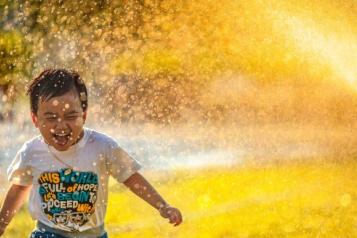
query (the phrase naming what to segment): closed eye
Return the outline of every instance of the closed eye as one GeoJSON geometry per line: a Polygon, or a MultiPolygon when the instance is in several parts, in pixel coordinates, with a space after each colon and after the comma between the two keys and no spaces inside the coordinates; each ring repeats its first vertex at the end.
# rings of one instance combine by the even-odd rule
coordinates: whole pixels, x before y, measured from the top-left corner
{"type": "Polygon", "coordinates": [[[57,117],[55,116],[51,116],[53,117],[46,117],[45,119],[49,121],[53,121],[56,120],[57,117]]]}
{"type": "Polygon", "coordinates": [[[45,119],[49,121],[53,121],[57,119],[57,115],[51,112],[48,112],[44,113],[44,115],[45,119]]]}
{"type": "Polygon", "coordinates": [[[73,110],[69,112],[64,115],[66,120],[75,120],[79,117],[79,113],[77,111],[73,110]]]}
{"type": "Polygon", "coordinates": [[[65,118],[68,120],[74,120],[78,118],[78,116],[69,116],[65,118]]]}

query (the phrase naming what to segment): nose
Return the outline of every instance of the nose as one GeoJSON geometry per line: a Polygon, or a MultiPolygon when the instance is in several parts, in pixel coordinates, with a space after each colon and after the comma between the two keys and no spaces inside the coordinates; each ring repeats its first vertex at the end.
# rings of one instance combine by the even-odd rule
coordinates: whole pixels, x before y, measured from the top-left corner
{"type": "Polygon", "coordinates": [[[55,129],[56,131],[64,133],[64,132],[68,131],[69,126],[62,118],[58,118],[56,123],[55,125],[55,129]]]}

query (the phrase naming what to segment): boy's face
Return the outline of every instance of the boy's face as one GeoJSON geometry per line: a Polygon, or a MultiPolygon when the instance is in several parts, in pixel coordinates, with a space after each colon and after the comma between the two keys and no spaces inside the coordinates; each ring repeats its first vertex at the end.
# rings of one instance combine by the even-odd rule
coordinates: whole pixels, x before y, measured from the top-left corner
{"type": "Polygon", "coordinates": [[[74,89],[61,96],[54,97],[47,101],[39,100],[37,115],[32,113],[32,119],[35,125],[39,130],[46,142],[60,151],[64,151],[77,142],[83,135],[83,126],[86,118],[86,114],[82,109],[80,100],[78,94],[74,89]]]}

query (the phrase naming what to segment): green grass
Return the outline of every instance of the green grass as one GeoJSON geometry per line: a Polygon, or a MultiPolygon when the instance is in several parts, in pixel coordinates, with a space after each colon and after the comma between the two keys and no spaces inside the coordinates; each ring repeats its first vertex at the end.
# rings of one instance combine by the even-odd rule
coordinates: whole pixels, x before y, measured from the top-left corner
{"type": "MultiPolygon", "coordinates": [[[[185,221],[178,227],[173,227],[154,210],[121,185],[112,185],[109,197],[109,203],[106,221],[106,227],[111,238],[122,237],[213,237],[217,238],[242,237],[258,238],[271,237],[357,237],[357,208],[356,204],[357,194],[357,162],[351,161],[345,161],[341,163],[316,161],[312,162],[302,161],[296,162],[272,163],[258,166],[250,165],[238,168],[225,169],[219,168],[194,171],[177,171],[172,173],[169,179],[148,173],[145,175],[168,201],[181,209],[185,221]]],[[[4,237],[27,237],[34,224],[24,208],[16,216],[7,231],[4,237]]]]}

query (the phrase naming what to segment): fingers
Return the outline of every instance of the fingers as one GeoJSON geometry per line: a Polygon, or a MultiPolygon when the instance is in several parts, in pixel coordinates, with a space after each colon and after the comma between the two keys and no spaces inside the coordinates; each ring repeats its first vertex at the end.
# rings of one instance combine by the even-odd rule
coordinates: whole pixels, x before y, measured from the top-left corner
{"type": "Polygon", "coordinates": [[[173,226],[177,226],[182,223],[182,217],[181,213],[178,209],[173,207],[167,206],[168,207],[160,208],[159,211],[161,216],[165,218],[169,219],[169,223],[175,225],[173,226]]]}
{"type": "Polygon", "coordinates": [[[182,216],[178,209],[174,209],[170,211],[169,215],[169,219],[170,223],[174,225],[175,226],[177,226],[182,223],[182,216]]]}

